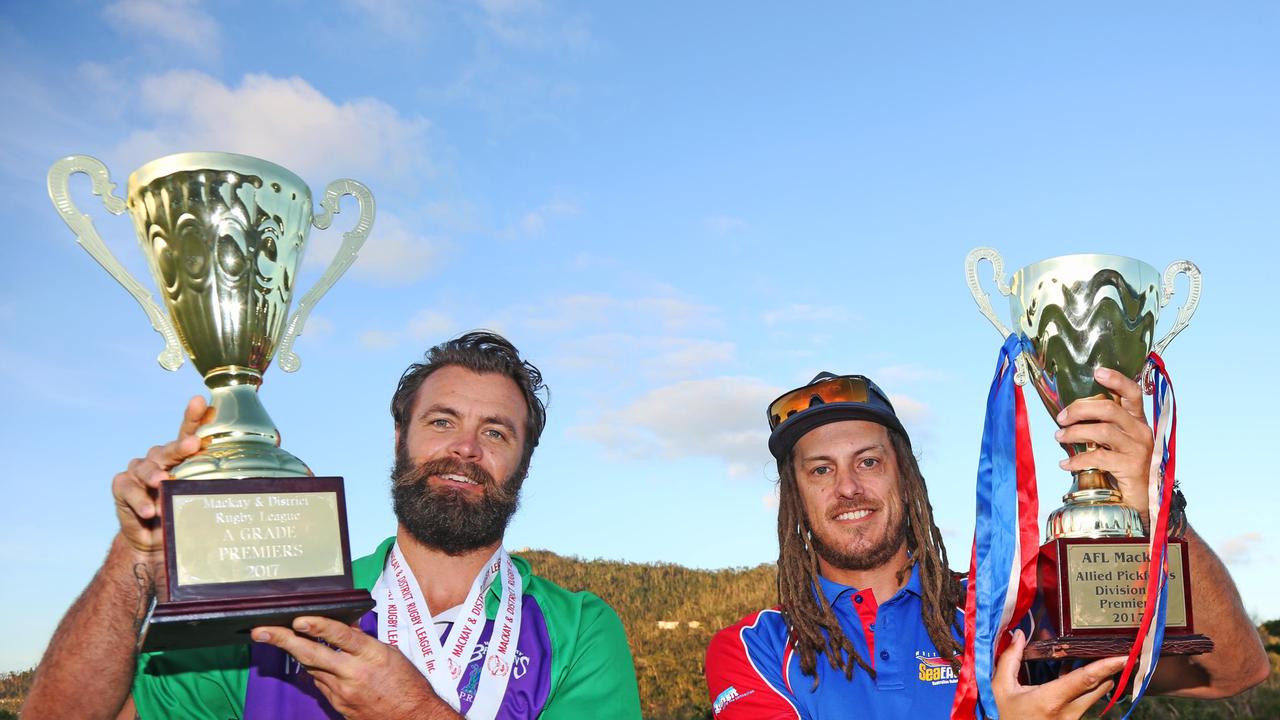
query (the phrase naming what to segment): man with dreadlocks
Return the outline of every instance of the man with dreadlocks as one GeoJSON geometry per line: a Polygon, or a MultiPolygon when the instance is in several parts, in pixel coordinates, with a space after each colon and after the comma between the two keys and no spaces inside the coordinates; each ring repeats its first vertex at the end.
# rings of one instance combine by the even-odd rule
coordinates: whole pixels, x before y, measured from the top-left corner
{"type": "MultiPolygon", "coordinates": [[[[836,376],[826,372],[769,404],[770,446],[780,477],[778,586],[780,606],[752,614],[713,637],[704,667],[716,719],[948,717],[952,706],[963,644],[964,582],[949,570],[947,554],[908,435],[886,395],[869,379],[856,375],[836,376]]],[[[1196,558],[1197,602],[1213,608],[1205,632],[1219,641],[1218,650],[1193,662],[1172,659],[1154,691],[1210,697],[1231,695],[1263,680],[1270,669],[1258,638],[1222,565],[1200,540],[1196,558]]],[[[1121,669],[1125,658],[1100,659],[1042,685],[1022,686],[1017,677],[1024,641],[1019,634],[999,661],[992,684],[1002,718],[1078,718],[1113,685],[1110,677],[1121,669]]],[[[1098,379],[1128,404],[1107,402],[1088,407],[1073,404],[1059,421],[1068,432],[1110,437],[1108,454],[1097,465],[1119,476],[1150,462],[1151,440],[1123,442],[1106,433],[1125,433],[1125,437],[1151,436],[1141,412],[1141,390],[1130,380],[1114,372],[1098,379]]]]}

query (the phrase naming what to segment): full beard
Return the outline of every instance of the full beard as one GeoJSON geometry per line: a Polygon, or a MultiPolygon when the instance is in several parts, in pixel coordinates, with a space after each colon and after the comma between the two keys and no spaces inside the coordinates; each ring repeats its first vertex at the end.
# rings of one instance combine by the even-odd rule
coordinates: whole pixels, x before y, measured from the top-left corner
{"type": "Polygon", "coordinates": [[[844,548],[824,537],[822,532],[815,529],[812,533],[811,541],[816,552],[831,566],[847,571],[866,571],[884,566],[905,545],[907,529],[905,515],[895,513],[889,519],[890,524],[884,534],[868,546],[850,547],[846,540],[844,548]]]}
{"type": "Polygon", "coordinates": [[[512,516],[518,508],[520,483],[514,476],[500,485],[482,466],[449,458],[429,460],[416,464],[409,460],[403,448],[397,448],[397,458],[392,474],[393,508],[399,522],[412,537],[423,544],[455,557],[500,542],[512,516]],[[457,474],[477,482],[483,491],[479,497],[462,488],[432,486],[428,481],[430,476],[457,474]]]}

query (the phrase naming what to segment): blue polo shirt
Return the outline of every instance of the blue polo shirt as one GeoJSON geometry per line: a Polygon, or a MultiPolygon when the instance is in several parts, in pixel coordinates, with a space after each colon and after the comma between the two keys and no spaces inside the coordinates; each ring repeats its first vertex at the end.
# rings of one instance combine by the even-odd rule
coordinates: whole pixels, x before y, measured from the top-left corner
{"type": "MultiPolygon", "coordinates": [[[[820,578],[822,589],[832,606],[843,631],[861,656],[876,670],[876,678],[856,667],[851,680],[830,665],[822,653],[817,660],[817,685],[801,672],[799,654],[791,647],[785,622],[777,608],[756,612],[716,634],[709,646],[705,669],[714,716],[722,720],[792,718],[816,720],[820,718],[943,718],[949,715],[958,677],[949,664],[940,658],[923,622],[919,570],[914,567],[906,585],[889,599],[879,602],[870,590],[860,590],[820,578]]],[[[963,628],[963,612],[957,609],[957,619],[963,628]]]]}

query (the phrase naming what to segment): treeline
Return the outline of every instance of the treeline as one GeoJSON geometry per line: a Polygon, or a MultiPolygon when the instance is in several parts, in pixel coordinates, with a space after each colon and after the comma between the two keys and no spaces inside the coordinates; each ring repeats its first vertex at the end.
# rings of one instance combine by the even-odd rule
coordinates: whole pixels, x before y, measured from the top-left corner
{"type": "Polygon", "coordinates": [[[733,623],[748,613],[774,604],[776,575],[772,564],[747,569],[695,570],[667,563],[645,564],[600,560],[585,561],[536,550],[516,553],[530,561],[535,573],[571,590],[589,590],[603,598],[618,612],[627,630],[634,658],[644,717],[650,720],[676,720],[712,718],[703,674],[705,650],[716,630],[733,623]]]}
{"type": "MultiPolygon", "coordinates": [[[[518,551],[532,564],[535,572],[571,590],[592,590],[617,610],[626,628],[635,660],[644,717],[648,720],[705,720],[712,717],[703,677],[704,652],[713,634],[746,614],[774,604],[775,572],[771,564],[753,568],[704,571],[667,564],[643,564],[562,557],[548,551],[518,551]],[[659,623],[677,623],[665,630],[659,623]]],[[[1132,716],[1137,720],[1172,718],[1183,720],[1228,720],[1248,718],[1280,719],[1280,620],[1271,620],[1258,627],[1271,659],[1273,674],[1261,686],[1228,700],[1213,702],[1157,697],[1146,698],[1132,716]]],[[[28,671],[0,674],[0,720],[15,718],[34,672],[28,671]]]]}
{"type": "Polygon", "coordinates": [[[0,720],[10,720],[16,717],[30,685],[34,670],[19,671],[0,674],[0,720]]]}

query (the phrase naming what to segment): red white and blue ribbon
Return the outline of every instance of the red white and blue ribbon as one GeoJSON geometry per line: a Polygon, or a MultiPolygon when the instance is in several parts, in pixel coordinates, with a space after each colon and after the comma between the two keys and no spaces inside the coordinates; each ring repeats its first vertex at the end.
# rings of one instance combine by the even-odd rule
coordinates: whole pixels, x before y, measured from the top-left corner
{"type": "MultiPolygon", "coordinates": [[[[1168,517],[1174,486],[1176,451],[1176,407],[1173,388],[1161,357],[1153,351],[1148,359],[1148,372],[1153,388],[1153,430],[1158,452],[1153,453],[1148,484],[1150,523],[1149,561],[1147,577],[1146,601],[1136,639],[1116,687],[1123,690],[1132,675],[1137,678],[1133,688],[1130,706],[1124,717],[1128,718],[1145,692],[1156,669],[1165,630],[1167,605],[1167,551],[1168,517]]],[[[1115,705],[1121,694],[1118,690],[1103,711],[1103,715],[1115,705]]]]}
{"type": "Polygon", "coordinates": [[[1010,641],[1009,631],[1027,614],[1034,597],[1038,551],[1038,504],[1034,462],[1024,397],[1015,381],[1016,359],[1023,348],[1017,334],[1011,334],[1002,346],[988,399],[977,479],[977,517],[965,607],[965,646],[958,686],[951,714],[952,718],[999,717],[991,685],[996,659],[1010,641]]]}

